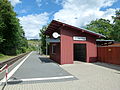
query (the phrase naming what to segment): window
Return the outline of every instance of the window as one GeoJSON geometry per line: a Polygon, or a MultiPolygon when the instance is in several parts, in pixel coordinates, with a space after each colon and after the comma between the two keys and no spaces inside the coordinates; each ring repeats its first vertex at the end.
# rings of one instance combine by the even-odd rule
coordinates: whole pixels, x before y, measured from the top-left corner
{"type": "Polygon", "coordinates": [[[55,54],[56,52],[56,45],[52,45],[52,54],[55,54]]]}

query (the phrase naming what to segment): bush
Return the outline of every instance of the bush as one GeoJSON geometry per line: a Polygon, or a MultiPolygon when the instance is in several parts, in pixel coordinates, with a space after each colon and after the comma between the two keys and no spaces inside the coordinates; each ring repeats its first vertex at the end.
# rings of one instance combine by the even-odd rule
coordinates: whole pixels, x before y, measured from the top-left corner
{"type": "Polygon", "coordinates": [[[5,55],[0,53],[0,58],[5,56],[5,55]]]}
{"type": "Polygon", "coordinates": [[[16,50],[16,53],[19,54],[21,53],[21,50],[16,50]]]}
{"type": "Polygon", "coordinates": [[[26,53],[27,50],[26,47],[21,47],[22,53],[26,53]]]}

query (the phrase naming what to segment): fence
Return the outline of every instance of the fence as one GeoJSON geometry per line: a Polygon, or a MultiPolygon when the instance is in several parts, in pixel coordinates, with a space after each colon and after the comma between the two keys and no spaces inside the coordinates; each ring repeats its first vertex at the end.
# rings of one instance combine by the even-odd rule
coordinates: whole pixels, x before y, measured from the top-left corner
{"type": "Polygon", "coordinates": [[[97,48],[98,54],[97,52],[98,56],[98,61],[108,63],[120,65],[120,46],[103,46],[105,47],[100,46],[102,47],[97,47],[98,49],[97,48]]]}

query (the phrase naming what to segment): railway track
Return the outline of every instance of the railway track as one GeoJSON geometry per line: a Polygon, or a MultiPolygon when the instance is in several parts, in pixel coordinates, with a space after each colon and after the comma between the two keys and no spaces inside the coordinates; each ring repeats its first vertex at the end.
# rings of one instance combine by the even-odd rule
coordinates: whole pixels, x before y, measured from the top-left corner
{"type": "Polygon", "coordinates": [[[9,66],[17,61],[21,58],[28,54],[30,52],[26,53],[25,53],[15,57],[8,60],[0,63],[0,69],[6,64],[9,66]]]}

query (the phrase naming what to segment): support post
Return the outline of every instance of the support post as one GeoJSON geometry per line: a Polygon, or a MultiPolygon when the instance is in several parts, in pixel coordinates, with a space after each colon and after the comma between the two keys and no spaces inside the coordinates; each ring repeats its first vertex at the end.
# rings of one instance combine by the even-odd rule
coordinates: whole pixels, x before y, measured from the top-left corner
{"type": "Polygon", "coordinates": [[[5,77],[6,75],[6,84],[7,86],[7,81],[8,69],[8,65],[6,63],[6,69],[5,67],[6,73],[5,77]]]}
{"type": "Polygon", "coordinates": [[[47,45],[47,40],[46,43],[46,56],[48,51],[47,48],[48,50],[47,45]]]}

